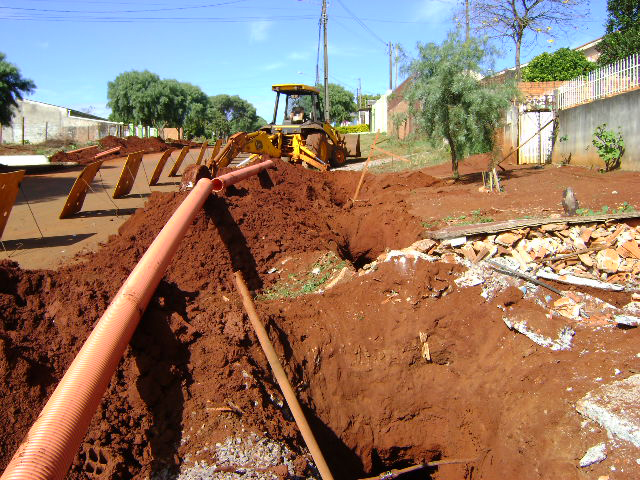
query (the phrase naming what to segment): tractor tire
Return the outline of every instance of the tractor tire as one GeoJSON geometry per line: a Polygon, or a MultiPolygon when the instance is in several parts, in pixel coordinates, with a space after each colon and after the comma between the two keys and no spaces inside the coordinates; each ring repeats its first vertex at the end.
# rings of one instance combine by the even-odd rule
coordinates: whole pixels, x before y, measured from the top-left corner
{"type": "Polygon", "coordinates": [[[320,159],[326,164],[330,163],[331,153],[331,147],[327,140],[327,135],[320,133],[311,133],[306,138],[306,146],[320,159]]]}
{"type": "Polygon", "coordinates": [[[345,149],[340,147],[333,148],[333,153],[330,160],[330,164],[333,168],[338,167],[343,166],[346,161],[347,153],[345,149]]]}

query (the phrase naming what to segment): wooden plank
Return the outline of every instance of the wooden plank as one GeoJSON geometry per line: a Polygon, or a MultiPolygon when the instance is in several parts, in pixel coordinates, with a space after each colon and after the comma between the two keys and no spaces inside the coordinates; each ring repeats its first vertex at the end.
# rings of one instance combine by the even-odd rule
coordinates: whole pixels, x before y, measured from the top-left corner
{"type": "Polygon", "coordinates": [[[159,160],[156,166],[149,182],[149,185],[152,186],[156,185],[161,175],[163,169],[167,161],[171,154],[175,149],[167,149],[163,154],[159,160]]]}
{"type": "Polygon", "coordinates": [[[189,146],[184,146],[181,151],[179,155],[173,165],[168,174],[168,176],[175,176],[184,160],[190,148],[189,146]]]}
{"type": "Polygon", "coordinates": [[[378,140],[380,131],[377,131],[376,135],[372,144],[370,148],[370,151],[364,166],[362,170],[362,174],[361,175],[352,199],[354,202],[356,201],[363,183],[364,179],[366,173],[371,159],[374,151],[376,148],[376,144],[378,140]]]}
{"type": "Polygon", "coordinates": [[[196,165],[200,165],[203,159],[205,153],[208,146],[208,142],[209,141],[205,140],[202,145],[201,149],[197,158],[196,165]]]}
{"type": "Polygon", "coordinates": [[[0,175],[0,239],[1,237],[16,199],[20,184],[25,174],[25,170],[19,170],[17,171],[1,174],[0,175]]]}
{"type": "Polygon", "coordinates": [[[79,212],[82,208],[86,195],[88,189],[95,176],[102,165],[103,161],[99,160],[86,166],[75,181],[67,197],[64,207],[59,215],[59,219],[63,219],[68,218],[74,214],[79,212]]]}
{"type": "Polygon", "coordinates": [[[114,147],[110,149],[106,150],[95,155],[94,159],[98,159],[113,153],[118,152],[122,149],[122,146],[117,146],[119,147],[114,147]]]}
{"type": "Polygon", "coordinates": [[[139,169],[143,156],[143,152],[135,152],[130,154],[129,154],[121,172],[119,179],[112,196],[114,198],[121,198],[130,193],[139,169]]]}
{"type": "Polygon", "coordinates": [[[519,219],[488,223],[450,227],[435,231],[426,231],[424,234],[425,238],[430,238],[436,240],[442,240],[464,236],[470,236],[484,234],[491,234],[509,230],[552,224],[585,224],[628,219],[635,219],[640,218],[640,212],[628,212],[630,213],[607,214],[588,216],[576,216],[553,218],[519,219]]]}
{"type": "Polygon", "coordinates": [[[92,146],[88,146],[81,148],[77,149],[68,151],[64,153],[70,154],[71,153],[78,153],[87,150],[95,148],[99,148],[95,145],[90,145],[92,146]]]}

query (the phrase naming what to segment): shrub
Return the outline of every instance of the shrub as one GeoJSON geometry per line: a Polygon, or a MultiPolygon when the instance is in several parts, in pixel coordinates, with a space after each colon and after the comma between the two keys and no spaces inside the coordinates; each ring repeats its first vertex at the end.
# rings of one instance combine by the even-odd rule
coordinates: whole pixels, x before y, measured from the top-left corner
{"type": "Polygon", "coordinates": [[[619,167],[624,150],[624,141],[620,131],[617,133],[612,130],[606,130],[606,123],[597,127],[593,134],[592,144],[594,145],[605,164],[605,171],[610,171],[619,167]]]}
{"type": "Polygon", "coordinates": [[[596,68],[595,63],[589,61],[582,52],[580,52],[566,48],[562,48],[552,53],[544,52],[533,59],[523,70],[523,80],[532,82],[553,81],[566,81],[585,74],[596,68]]]}
{"type": "Polygon", "coordinates": [[[354,125],[342,126],[336,127],[336,130],[340,133],[345,134],[352,133],[356,133],[369,132],[370,128],[368,124],[362,124],[358,125],[354,125]]]}

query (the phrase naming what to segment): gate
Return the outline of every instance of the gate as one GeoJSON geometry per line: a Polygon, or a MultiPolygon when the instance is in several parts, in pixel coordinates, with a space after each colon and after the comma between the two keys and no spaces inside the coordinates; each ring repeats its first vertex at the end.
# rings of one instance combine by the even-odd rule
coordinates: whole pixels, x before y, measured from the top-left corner
{"type": "Polygon", "coordinates": [[[552,146],[553,123],[549,123],[553,118],[553,112],[547,111],[525,111],[520,114],[519,128],[519,145],[522,145],[518,157],[518,164],[542,164],[551,163],[552,146]],[[541,132],[537,133],[545,124],[548,124],[541,132]]]}

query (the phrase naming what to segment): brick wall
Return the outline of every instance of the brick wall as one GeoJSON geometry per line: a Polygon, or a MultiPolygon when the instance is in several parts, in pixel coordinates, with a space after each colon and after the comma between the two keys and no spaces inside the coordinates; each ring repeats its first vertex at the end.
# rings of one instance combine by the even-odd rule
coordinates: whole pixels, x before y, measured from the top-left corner
{"type": "Polygon", "coordinates": [[[568,82],[562,81],[553,81],[549,82],[519,82],[518,85],[519,90],[526,96],[538,96],[552,94],[554,90],[568,82]]]}

